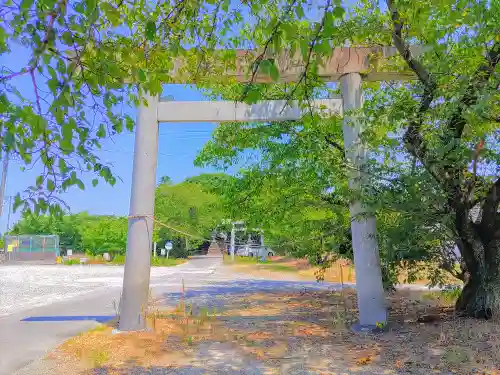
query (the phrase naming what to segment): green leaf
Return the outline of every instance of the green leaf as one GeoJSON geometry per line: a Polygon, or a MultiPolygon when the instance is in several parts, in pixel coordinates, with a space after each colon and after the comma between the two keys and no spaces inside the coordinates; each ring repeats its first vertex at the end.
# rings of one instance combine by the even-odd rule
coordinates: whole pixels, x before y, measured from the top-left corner
{"type": "Polygon", "coordinates": [[[248,104],[253,104],[257,102],[261,99],[261,94],[260,90],[252,88],[249,89],[244,98],[245,102],[248,104]]]}
{"type": "Polygon", "coordinates": [[[105,124],[101,124],[96,134],[97,136],[97,137],[101,138],[105,138],[106,136],[106,129],[104,125],[105,124]]]}
{"type": "Polygon", "coordinates": [[[109,180],[112,176],[111,169],[110,171],[109,167],[102,167],[99,172],[102,177],[106,180],[109,180]]]}
{"type": "Polygon", "coordinates": [[[90,15],[91,14],[96,10],[97,4],[97,0],[85,0],[86,12],[86,14],[90,15]]]}
{"type": "Polygon", "coordinates": [[[11,132],[7,132],[4,136],[4,137],[3,141],[6,146],[11,146],[13,145],[15,141],[15,137],[13,133],[11,132]]]}
{"type": "Polygon", "coordinates": [[[345,13],[345,9],[344,8],[340,6],[336,6],[333,10],[333,15],[337,18],[341,18],[343,17],[345,13]]]}
{"type": "Polygon", "coordinates": [[[61,173],[61,174],[65,174],[68,170],[67,164],[63,158],[59,158],[58,165],[59,163],[59,169],[61,173]]]}
{"type": "Polygon", "coordinates": [[[59,87],[59,82],[57,79],[51,78],[53,79],[48,80],[47,84],[53,95],[57,95],[57,91],[59,87]]]}
{"type": "Polygon", "coordinates": [[[21,9],[24,10],[28,10],[33,5],[34,1],[35,0],[22,0],[21,4],[21,9]]]}
{"type": "Polygon", "coordinates": [[[92,179],[92,183],[93,187],[96,187],[98,184],[98,179],[92,179]]]}
{"type": "Polygon", "coordinates": [[[140,82],[145,82],[147,79],[146,74],[143,69],[139,69],[138,72],[138,78],[140,82]]]}
{"type": "Polygon", "coordinates": [[[22,204],[23,206],[24,201],[21,198],[20,193],[16,194],[15,199],[14,197],[13,209],[14,213],[22,204]]]}
{"type": "Polygon", "coordinates": [[[333,49],[332,48],[328,40],[322,40],[321,42],[317,44],[315,50],[320,53],[324,55],[329,55],[331,54],[333,49]]]}
{"type": "Polygon", "coordinates": [[[280,73],[277,67],[273,62],[270,66],[270,70],[269,72],[271,77],[275,82],[279,80],[280,73]]]}
{"type": "Polygon", "coordinates": [[[84,5],[82,2],[76,2],[73,7],[76,12],[81,14],[84,13],[85,10],[84,5]]]}
{"type": "Polygon", "coordinates": [[[100,7],[108,19],[111,23],[113,27],[119,26],[122,23],[120,11],[112,6],[111,4],[105,2],[100,4],[100,7]]]}
{"type": "Polygon", "coordinates": [[[147,40],[153,41],[155,39],[157,28],[156,29],[156,24],[153,20],[149,20],[146,24],[145,31],[145,35],[147,40]]]}
{"type": "Polygon", "coordinates": [[[126,129],[131,132],[134,130],[135,123],[133,119],[129,116],[127,115],[125,119],[126,123],[126,129]]]}
{"type": "Polygon", "coordinates": [[[324,31],[325,34],[327,35],[331,35],[334,30],[335,25],[334,18],[332,12],[329,12],[325,14],[324,31]]]}
{"type": "Polygon", "coordinates": [[[79,190],[85,190],[85,186],[81,180],[79,179],[75,179],[74,183],[81,189],[79,190]]]}
{"type": "Polygon", "coordinates": [[[299,19],[303,19],[305,15],[304,10],[302,6],[303,5],[298,4],[295,8],[295,12],[297,16],[299,19]]]}
{"type": "Polygon", "coordinates": [[[42,213],[44,213],[46,212],[48,207],[47,202],[44,198],[39,198],[39,199],[36,206],[42,213]]]}
{"type": "Polygon", "coordinates": [[[260,62],[259,67],[260,71],[264,74],[265,74],[269,76],[276,82],[279,78],[279,71],[276,65],[275,64],[274,60],[270,59],[265,59],[260,62]]]}
{"type": "Polygon", "coordinates": [[[55,184],[53,180],[49,179],[47,179],[47,188],[49,192],[53,192],[55,189],[55,184]]]}
{"type": "Polygon", "coordinates": [[[36,181],[36,186],[41,186],[43,183],[44,178],[41,174],[40,176],[37,176],[36,181]]]}
{"type": "Polygon", "coordinates": [[[73,38],[71,32],[67,31],[64,31],[61,36],[61,40],[68,46],[72,46],[73,44],[73,38]]]}

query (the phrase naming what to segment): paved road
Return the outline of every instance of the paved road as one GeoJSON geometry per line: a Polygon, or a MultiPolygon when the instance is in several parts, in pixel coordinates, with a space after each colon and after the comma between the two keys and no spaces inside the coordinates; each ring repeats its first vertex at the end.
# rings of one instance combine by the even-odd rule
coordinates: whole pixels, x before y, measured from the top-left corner
{"type": "MultiPolygon", "coordinates": [[[[123,267],[115,266],[56,266],[10,265],[0,267],[0,375],[10,375],[20,368],[41,356],[68,338],[95,325],[95,322],[21,322],[24,318],[32,316],[75,315],[115,315],[115,307],[119,303],[123,273],[123,267]]],[[[151,274],[151,287],[155,295],[179,291],[184,278],[187,289],[205,285],[209,282],[225,281],[229,278],[221,272],[215,272],[221,261],[218,257],[193,260],[177,267],[161,268],[153,268],[151,274]]]]}
{"type": "MultiPolygon", "coordinates": [[[[0,375],[13,375],[38,374],[37,361],[49,351],[67,339],[96,325],[96,322],[23,322],[22,319],[32,316],[91,315],[115,315],[115,307],[119,302],[124,267],[100,266],[0,266],[0,279],[2,283],[0,293],[0,330],[0,375]]],[[[180,266],[165,268],[153,268],[151,274],[151,284],[153,295],[167,305],[175,305],[180,294],[183,279],[187,290],[186,297],[201,302],[203,306],[211,306],[217,294],[230,298],[231,293],[239,293],[247,291],[290,289],[316,289],[335,288],[334,284],[318,284],[314,282],[274,281],[232,273],[222,266],[221,258],[200,257],[180,266]]]]}

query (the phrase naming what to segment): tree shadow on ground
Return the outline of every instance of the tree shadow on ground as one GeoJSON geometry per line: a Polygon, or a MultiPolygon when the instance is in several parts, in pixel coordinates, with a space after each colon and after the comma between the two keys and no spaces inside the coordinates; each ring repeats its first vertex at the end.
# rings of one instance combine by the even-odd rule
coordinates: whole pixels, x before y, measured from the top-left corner
{"type": "Polygon", "coordinates": [[[400,292],[390,297],[391,314],[389,330],[381,335],[361,335],[352,333],[348,326],[357,315],[355,293],[351,290],[337,291],[299,288],[296,284],[291,290],[286,288],[290,283],[279,283],[281,288],[260,287],[261,283],[249,282],[242,285],[221,285],[180,293],[166,295],[170,306],[153,313],[153,332],[114,336],[109,332],[97,332],[88,340],[92,345],[86,351],[107,350],[101,365],[82,373],[87,375],[110,374],[184,374],[188,375],[209,374],[285,374],[289,375],[322,374],[410,374],[414,375],[441,374],[473,374],[475,370],[485,371],[500,363],[500,342],[495,338],[500,332],[500,325],[457,318],[441,307],[422,303],[420,294],[417,299],[400,292]],[[439,312],[438,321],[427,324],[419,323],[418,318],[421,313],[439,312]],[[173,311],[172,305],[183,306],[173,311]],[[210,306],[218,307],[214,313],[210,306]]]}

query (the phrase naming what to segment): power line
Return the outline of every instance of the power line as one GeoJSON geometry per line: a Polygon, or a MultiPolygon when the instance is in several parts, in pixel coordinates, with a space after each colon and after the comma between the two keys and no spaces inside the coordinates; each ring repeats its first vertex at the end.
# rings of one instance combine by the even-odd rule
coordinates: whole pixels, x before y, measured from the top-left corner
{"type": "Polygon", "coordinates": [[[164,223],[156,219],[154,216],[150,215],[132,215],[127,217],[130,219],[131,218],[149,218],[159,225],[167,228],[174,231],[182,234],[188,237],[204,240],[211,240],[198,235],[194,235],[181,230],[174,227],[169,224],[164,223]]]}

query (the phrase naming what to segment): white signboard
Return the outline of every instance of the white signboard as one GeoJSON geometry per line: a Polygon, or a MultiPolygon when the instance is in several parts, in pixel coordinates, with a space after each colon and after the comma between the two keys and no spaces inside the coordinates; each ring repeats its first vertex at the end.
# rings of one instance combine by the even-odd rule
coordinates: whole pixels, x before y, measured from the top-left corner
{"type": "Polygon", "coordinates": [[[72,256],[73,252],[72,253],[72,249],[68,249],[67,252],[67,256],[72,256]]]}
{"type": "Polygon", "coordinates": [[[170,242],[166,242],[165,247],[166,250],[172,250],[173,247],[172,242],[168,241],[170,242]]]}
{"type": "Polygon", "coordinates": [[[164,256],[166,255],[166,249],[162,248],[161,251],[161,255],[164,256]]]}

